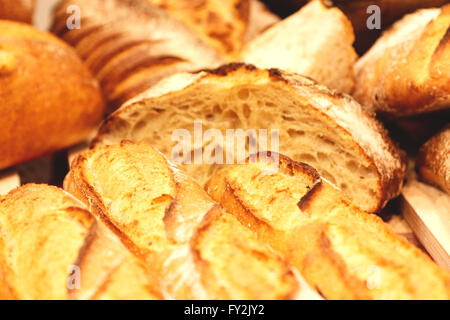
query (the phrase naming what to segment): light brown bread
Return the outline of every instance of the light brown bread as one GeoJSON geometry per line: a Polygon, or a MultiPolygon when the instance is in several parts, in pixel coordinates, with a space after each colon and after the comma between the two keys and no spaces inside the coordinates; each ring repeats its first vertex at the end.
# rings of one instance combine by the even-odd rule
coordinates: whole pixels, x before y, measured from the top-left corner
{"type": "MultiPolygon", "coordinates": [[[[185,164],[184,169],[201,183],[205,182],[219,166],[215,160],[218,155],[223,164],[229,157],[235,163],[246,158],[238,159],[233,146],[227,146],[226,140],[203,139],[201,146],[196,146],[189,140],[190,148],[179,157],[177,152],[180,141],[172,136],[178,128],[189,131],[191,141],[194,136],[194,121],[202,120],[203,132],[217,128],[225,138],[227,129],[279,130],[279,151],[287,154],[296,160],[303,161],[317,168],[321,175],[342,189],[358,205],[368,211],[378,211],[391,199],[399,194],[405,174],[405,163],[401,152],[392,142],[380,123],[363,111],[360,105],[348,96],[331,91],[302,76],[285,73],[275,69],[261,70],[250,65],[232,64],[217,69],[193,74],[179,74],[163,81],[153,89],[135,98],[109,117],[101,127],[93,145],[115,144],[124,139],[150,142],[169,157],[185,163],[196,148],[204,151],[202,164],[185,164]]],[[[266,144],[260,143],[259,151],[274,147],[270,141],[266,144]]],[[[273,132],[267,131],[269,137],[273,132]]]]}
{"type": "Polygon", "coordinates": [[[292,269],[277,255],[256,239],[253,233],[245,228],[231,215],[225,213],[207,194],[202,188],[171,163],[161,154],[145,143],[134,143],[125,141],[118,145],[98,147],[77,158],[73,163],[66,185],[69,190],[82,196],[83,201],[91,204],[94,213],[108,225],[137,256],[145,260],[148,266],[158,275],[164,290],[170,297],[178,299],[288,299],[295,298],[299,289],[308,291],[304,286],[300,287],[292,269]]]}
{"type": "Polygon", "coordinates": [[[261,240],[266,242],[279,252],[301,272],[308,282],[328,299],[441,299],[448,300],[450,296],[450,274],[433,263],[427,255],[390,230],[379,217],[366,213],[351,205],[341,192],[322,179],[313,168],[280,155],[278,161],[260,155],[258,159],[249,164],[229,166],[218,171],[207,184],[206,189],[215,200],[220,202],[225,209],[236,216],[243,225],[256,232],[261,240]]]}
{"type": "Polygon", "coordinates": [[[32,21],[33,13],[36,2],[36,0],[0,0],[0,19],[11,20],[19,21],[27,23],[31,23],[32,21]]]}
{"type": "Polygon", "coordinates": [[[98,84],[73,50],[63,42],[50,34],[42,32],[24,24],[0,20],[0,106],[0,142],[1,146],[0,169],[70,146],[84,139],[98,124],[102,118],[104,107],[98,84]]]}
{"type": "Polygon", "coordinates": [[[129,99],[150,87],[163,77],[182,71],[189,71],[219,65],[223,60],[219,53],[208,46],[193,32],[182,23],[172,17],[163,10],[151,5],[148,0],[112,0],[108,1],[98,0],[64,0],[55,11],[55,21],[52,31],[73,46],[89,67],[100,83],[105,97],[109,105],[109,111],[113,110],[129,99]],[[67,21],[73,22],[71,13],[67,13],[67,8],[72,5],[79,6],[81,13],[81,24],[80,29],[68,30],[67,21]]]}
{"type": "Polygon", "coordinates": [[[450,4],[440,8],[424,9],[408,15],[393,25],[355,65],[356,84],[354,96],[362,105],[384,116],[393,118],[450,108],[450,52],[450,4]]]}
{"type": "Polygon", "coordinates": [[[439,187],[450,195],[450,125],[448,125],[441,132],[429,140],[420,150],[417,160],[417,169],[421,178],[425,181],[431,184],[439,187]]]}
{"type": "Polygon", "coordinates": [[[138,260],[128,252],[115,235],[95,219],[82,203],[60,189],[51,186],[30,184],[19,188],[0,198],[0,299],[56,299],[161,299],[156,281],[138,260]]]}
{"type": "Polygon", "coordinates": [[[296,13],[276,24],[247,44],[242,53],[241,60],[255,65],[262,68],[276,68],[308,76],[325,85],[341,92],[350,93],[353,89],[354,84],[353,73],[353,65],[358,57],[352,45],[354,41],[354,35],[351,23],[339,9],[326,7],[321,1],[317,0],[310,3],[296,13]]]}
{"type": "Polygon", "coordinates": [[[258,19],[263,19],[266,21],[277,22],[275,16],[264,10],[264,5],[257,0],[205,0],[201,1],[183,0],[148,0],[153,4],[168,11],[172,15],[196,32],[202,39],[206,43],[214,48],[224,56],[232,60],[236,59],[246,41],[253,35],[259,33],[269,25],[266,23],[260,24],[258,19]]]}

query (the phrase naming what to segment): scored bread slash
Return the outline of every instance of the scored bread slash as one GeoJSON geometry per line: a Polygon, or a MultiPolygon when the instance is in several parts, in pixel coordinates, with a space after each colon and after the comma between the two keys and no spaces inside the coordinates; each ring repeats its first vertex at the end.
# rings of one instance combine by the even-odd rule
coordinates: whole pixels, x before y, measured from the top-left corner
{"type": "Polygon", "coordinates": [[[406,220],[422,244],[437,263],[448,270],[450,269],[450,196],[447,194],[431,186],[421,183],[416,180],[412,180],[407,183],[403,189],[401,198],[402,204],[402,212],[406,220]]]}

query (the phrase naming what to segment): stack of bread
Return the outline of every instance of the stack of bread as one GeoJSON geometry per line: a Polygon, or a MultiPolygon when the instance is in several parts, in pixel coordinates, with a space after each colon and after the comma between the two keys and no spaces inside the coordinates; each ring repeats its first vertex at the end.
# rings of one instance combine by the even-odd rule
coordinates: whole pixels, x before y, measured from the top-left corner
{"type": "MultiPolygon", "coordinates": [[[[2,143],[1,170],[89,139],[90,148],[74,158],[61,187],[27,183],[0,197],[0,299],[419,299],[450,299],[450,274],[421,250],[396,233],[377,215],[401,193],[407,173],[407,156],[380,120],[420,117],[450,109],[450,5],[416,11],[393,24],[360,60],[354,49],[354,16],[351,21],[340,8],[318,0],[307,2],[300,10],[282,21],[257,0],[210,0],[202,2],[162,0],[62,0],[55,10],[52,31],[69,45],[54,36],[20,23],[0,19],[0,139],[2,143]],[[180,148],[180,132],[190,140],[180,148]],[[226,140],[229,131],[244,133],[226,140]],[[240,144],[246,152],[236,152],[240,144]],[[263,136],[257,131],[276,135],[263,136]]],[[[449,126],[420,148],[416,169],[423,180],[450,193],[449,126]]],[[[15,9],[13,1],[0,0],[15,9]]]]}

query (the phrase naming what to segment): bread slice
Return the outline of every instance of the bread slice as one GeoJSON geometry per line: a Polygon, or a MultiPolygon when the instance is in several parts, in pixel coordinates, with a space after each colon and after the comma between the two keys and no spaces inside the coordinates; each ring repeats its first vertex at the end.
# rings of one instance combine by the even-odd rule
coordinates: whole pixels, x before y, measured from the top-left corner
{"type": "Polygon", "coordinates": [[[440,8],[426,9],[407,15],[385,32],[374,45],[355,65],[356,86],[353,95],[361,104],[385,117],[395,118],[448,108],[450,107],[450,67],[448,62],[450,58],[450,4],[440,8]]]}
{"type": "MultiPolygon", "coordinates": [[[[225,213],[206,193],[201,187],[172,164],[161,154],[146,144],[125,141],[118,145],[98,147],[79,157],[73,162],[68,184],[70,192],[75,187],[75,193],[82,195],[83,201],[92,205],[94,213],[108,225],[137,256],[145,260],[147,266],[157,274],[165,291],[173,298],[180,299],[288,299],[296,297],[299,285],[292,269],[278,256],[257,240],[253,233],[244,227],[231,215],[225,213]]],[[[308,290],[302,286],[302,290],[308,290]]]]}
{"type": "Polygon", "coordinates": [[[277,68],[311,77],[317,81],[341,92],[350,93],[354,86],[353,73],[353,65],[357,57],[352,45],[354,41],[354,35],[351,23],[338,8],[328,8],[320,1],[313,1],[291,16],[273,26],[251,42],[245,47],[241,56],[243,61],[250,63],[262,68],[277,68]]]}
{"type": "Polygon", "coordinates": [[[417,160],[417,169],[421,178],[425,181],[431,184],[439,187],[450,195],[450,125],[448,125],[441,132],[429,140],[420,150],[417,160]]]}
{"type": "Polygon", "coordinates": [[[93,299],[108,298],[139,299],[153,299],[160,298],[155,280],[123,246],[116,236],[96,221],[80,202],[57,187],[29,184],[12,191],[6,196],[0,198],[0,299],[93,299]]]}
{"type": "Polygon", "coordinates": [[[55,20],[52,31],[73,46],[86,62],[92,72],[100,82],[106,99],[109,103],[109,113],[125,101],[146,90],[162,78],[180,71],[190,71],[220,65],[223,61],[221,55],[215,50],[202,41],[193,31],[163,10],[151,5],[149,0],[127,0],[123,1],[115,0],[106,1],[100,0],[66,0],[61,2],[55,12],[55,20]],[[72,13],[66,11],[71,4],[79,7],[82,13],[81,28],[69,30],[66,24],[72,13]]]}
{"type": "Polygon", "coordinates": [[[255,163],[229,166],[218,171],[207,184],[206,188],[213,199],[220,202],[225,209],[236,216],[243,225],[256,232],[259,238],[269,244],[297,268],[310,284],[329,299],[450,299],[450,274],[433,263],[427,255],[390,230],[379,217],[366,213],[351,205],[341,192],[321,178],[313,168],[280,155],[276,171],[270,157],[260,156],[255,163]]]}
{"type": "MultiPolygon", "coordinates": [[[[186,129],[194,138],[194,121],[201,120],[204,131],[217,128],[226,137],[226,129],[279,130],[279,150],[297,160],[306,162],[316,167],[323,177],[337,185],[361,208],[374,212],[379,210],[391,199],[399,194],[405,172],[405,164],[400,151],[392,142],[381,125],[374,119],[362,110],[361,106],[349,97],[331,91],[304,77],[275,70],[260,70],[251,65],[231,64],[218,69],[194,74],[180,74],[163,81],[153,89],[136,98],[109,117],[101,127],[93,145],[115,144],[123,139],[144,140],[153,144],[169,157],[174,157],[174,147],[179,143],[171,138],[175,129],[186,129]]],[[[233,156],[234,145],[227,147],[225,137],[222,142],[204,139],[202,146],[191,144],[192,150],[202,148],[204,152],[202,164],[185,164],[184,169],[203,184],[220,165],[207,163],[214,159],[216,150],[223,150],[223,160],[233,156]]],[[[270,148],[275,146],[261,143],[260,148],[270,148]]]]}

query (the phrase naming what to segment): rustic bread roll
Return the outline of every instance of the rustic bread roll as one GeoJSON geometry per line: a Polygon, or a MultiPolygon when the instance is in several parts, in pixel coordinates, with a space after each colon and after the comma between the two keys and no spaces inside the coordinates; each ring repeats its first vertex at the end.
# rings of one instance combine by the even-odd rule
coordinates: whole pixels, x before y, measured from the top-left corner
{"type": "Polygon", "coordinates": [[[359,102],[368,108],[384,116],[393,118],[449,108],[450,104],[450,39],[450,4],[441,8],[425,9],[406,16],[394,24],[355,65],[356,85],[354,96],[359,102]]]}
{"type": "Polygon", "coordinates": [[[206,0],[202,1],[182,0],[148,0],[153,4],[168,11],[175,17],[192,29],[209,45],[214,48],[223,55],[231,59],[235,59],[248,39],[251,34],[256,34],[278,20],[274,15],[265,10],[264,5],[257,0],[206,0]],[[260,16],[266,21],[262,25],[258,23],[260,16]],[[256,31],[251,29],[255,27],[256,31]]]}
{"type": "Polygon", "coordinates": [[[313,168],[280,155],[278,163],[265,156],[260,158],[252,164],[229,166],[217,172],[206,186],[211,196],[227,210],[238,218],[243,225],[256,232],[259,238],[269,244],[297,268],[310,284],[329,299],[450,299],[450,274],[433,263],[428,256],[401,237],[394,234],[380,218],[357,209],[339,191],[323,180],[313,168]]]}
{"type": "Polygon", "coordinates": [[[6,197],[0,197],[0,299],[150,299],[162,298],[157,289],[157,283],[140,261],[127,251],[116,236],[93,217],[80,202],[60,189],[44,185],[36,185],[30,184],[11,191],[6,197]]]}
{"type": "Polygon", "coordinates": [[[431,184],[439,187],[450,195],[450,125],[446,125],[448,126],[438,134],[429,140],[420,150],[417,160],[417,169],[421,178],[425,181],[431,184]]]}
{"type": "MultiPolygon", "coordinates": [[[[381,124],[364,112],[359,104],[349,97],[338,94],[318,85],[313,81],[298,75],[285,73],[275,69],[260,70],[251,65],[231,64],[215,70],[191,74],[180,74],[163,81],[153,89],[131,101],[109,117],[101,127],[93,145],[115,144],[123,139],[142,140],[150,142],[172,159],[178,156],[175,147],[180,144],[171,135],[178,129],[186,129],[194,138],[194,121],[201,119],[203,130],[218,129],[225,138],[227,129],[279,130],[279,150],[300,161],[304,161],[317,168],[321,175],[339,187],[358,205],[366,210],[374,212],[380,210],[388,201],[399,194],[405,174],[405,164],[402,154],[387,135],[381,124]]],[[[235,159],[234,146],[228,147],[226,141],[204,138],[201,145],[196,146],[189,140],[190,148],[181,160],[185,160],[196,150],[204,150],[202,164],[187,164],[183,166],[191,176],[203,184],[217,168],[216,153],[224,161],[230,157],[236,161],[245,159],[235,159]]],[[[258,142],[260,152],[275,146],[258,142]]]]}
{"type": "Polygon", "coordinates": [[[55,22],[52,28],[53,32],[75,47],[77,52],[85,61],[100,83],[105,97],[109,104],[109,113],[127,100],[144,91],[162,78],[180,71],[188,71],[218,65],[223,61],[220,55],[213,49],[209,47],[195,34],[183,24],[170,16],[167,12],[151,5],[148,0],[112,0],[108,1],[98,0],[64,0],[55,11],[55,22]],[[69,30],[67,26],[67,20],[72,21],[71,14],[66,11],[72,5],[79,6],[81,13],[81,24],[80,29],[69,30]]]}
{"type": "Polygon", "coordinates": [[[350,93],[353,89],[354,84],[353,73],[353,65],[358,57],[352,45],[354,41],[354,35],[351,23],[338,8],[328,8],[320,1],[313,1],[291,16],[273,26],[249,43],[244,49],[241,56],[242,60],[262,68],[277,68],[311,77],[317,81],[341,92],[350,93]]]}
{"type": "Polygon", "coordinates": [[[0,170],[16,164],[74,144],[85,138],[99,123],[103,115],[104,107],[98,84],[73,50],[61,41],[50,34],[38,31],[27,25],[6,21],[0,21],[0,107],[0,143],[1,147],[0,170]]]}
{"type": "MultiPolygon", "coordinates": [[[[162,287],[174,299],[289,299],[297,297],[299,285],[292,269],[281,259],[264,245],[258,242],[252,232],[243,227],[233,216],[225,213],[198,185],[151,147],[145,144],[123,142],[119,145],[99,147],[79,157],[74,161],[66,182],[66,188],[76,194],[81,195],[84,202],[90,203],[96,216],[100,218],[120,236],[125,244],[151,267],[160,278],[162,287]]],[[[309,292],[306,285],[299,288],[304,292],[309,292]]]]}
{"type": "Polygon", "coordinates": [[[31,23],[32,21],[33,13],[36,2],[36,0],[0,0],[0,19],[13,20],[19,21],[27,23],[31,23]]]}

